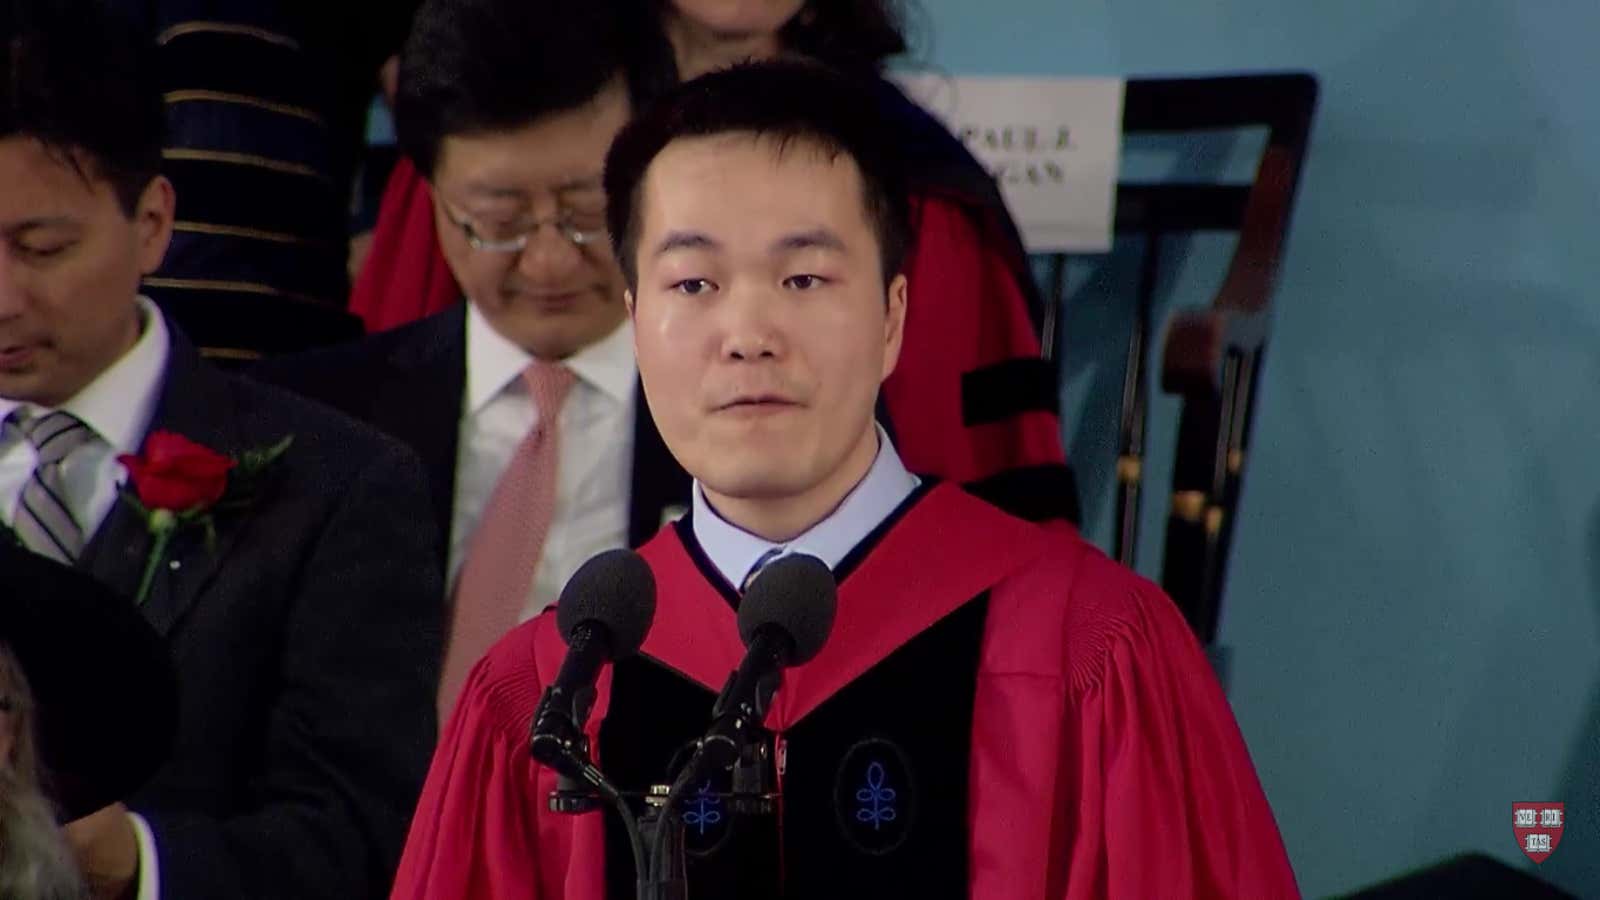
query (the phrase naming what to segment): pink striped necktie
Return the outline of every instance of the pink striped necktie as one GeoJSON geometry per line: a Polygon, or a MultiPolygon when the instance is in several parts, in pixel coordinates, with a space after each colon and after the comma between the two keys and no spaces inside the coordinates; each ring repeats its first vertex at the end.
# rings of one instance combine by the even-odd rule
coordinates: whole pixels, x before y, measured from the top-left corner
{"type": "Polygon", "coordinates": [[[447,719],[471,668],[496,641],[515,626],[527,601],[554,513],[559,445],[559,412],[576,379],[571,370],[558,364],[535,360],[523,373],[537,412],[537,423],[519,445],[499,480],[470,540],[453,598],[453,612],[438,697],[441,726],[447,719]]]}

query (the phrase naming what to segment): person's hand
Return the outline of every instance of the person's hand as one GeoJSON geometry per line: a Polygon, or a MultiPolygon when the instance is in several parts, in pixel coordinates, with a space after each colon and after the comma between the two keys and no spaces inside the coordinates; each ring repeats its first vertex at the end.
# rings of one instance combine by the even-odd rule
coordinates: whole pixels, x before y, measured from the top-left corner
{"type": "Polygon", "coordinates": [[[393,110],[398,87],[399,56],[395,55],[388,58],[379,69],[379,83],[381,92],[389,108],[393,110]]]}
{"type": "Polygon", "coordinates": [[[62,830],[95,900],[120,900],[136,896],[139,855],[137,836],[126,806],[117,803],[65,825],[62,830]]]}

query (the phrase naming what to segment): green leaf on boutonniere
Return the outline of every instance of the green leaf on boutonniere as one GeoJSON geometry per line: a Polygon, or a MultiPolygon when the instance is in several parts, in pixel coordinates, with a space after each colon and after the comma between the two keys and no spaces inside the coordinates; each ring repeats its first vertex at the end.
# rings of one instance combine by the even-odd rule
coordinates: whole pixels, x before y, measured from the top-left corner
{"type": "Polygon", "coordinates": [[[238,466],[234,473],[236,477],[254,478],[258,476],[281,457],[293,443],[295,436],[291,434],[284,437],[275,444],[268,447],[249,450],[238,456],[238,466]]]}
{"type": "Polygon", "coordinates": [[[244,451],[236,457],[237,465],[230,474],[227,491],[214,508],[219,511],[236,510],[252,505],[262,492],[280,459],[293,444],[294,435],[287,435],[271,446],[244,451]]]}

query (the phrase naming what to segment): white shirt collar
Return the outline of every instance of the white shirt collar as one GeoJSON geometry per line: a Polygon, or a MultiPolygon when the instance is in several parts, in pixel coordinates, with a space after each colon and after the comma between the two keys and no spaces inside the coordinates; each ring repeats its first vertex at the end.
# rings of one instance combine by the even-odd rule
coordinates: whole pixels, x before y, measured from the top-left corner
{"type": "Polygon", "coordinates": [[[568,358],[565,363],[581,380],[597,388],[607,396],[620,403],[626,403],[633,395],[637,380],[637,368],[634,352],[632,325],[627,318],[609,335],[568,358]]]}
{"type": "Polygon", "coordinates": [[[848,554],[904,502],[917,488],[921,481],[906,468],[885,431],[879,426],[879,450],[868,473],[831,514],[792,541],[778,545],[729,523],[712,508],[697,480],[694,485],[692,523],[694,534],[703,551],[731,586],[739,587],[756,562],[775,548],[780,556],[795,553],[813,555],[835,570],[848,554]]]}
{"type": "MultiPolygon", "coordinates": [[[[109,445],[123,453],[136,453],[153,417],[170,351],[171,338],[162,313],[153,302],[140,295],[137,300],[142,326],[140,336],[133,347],[60,408],[81,420],[109,445]]],[[[0,421],[22,404],[14,400],[0,398],[0,421]]]]}
{"type": "MultiPolygon", "coordinates": [[[[467,303],[467,412],[474,415],[514,382],[535,358],[528,352],[499,333],[469,299],[467,303]]],[[[637,373],[633,350],[631,324],[625,319],[612,333],[563,361],[578,378],[619,402],[627,402],[634,389],[637,373]]]]}

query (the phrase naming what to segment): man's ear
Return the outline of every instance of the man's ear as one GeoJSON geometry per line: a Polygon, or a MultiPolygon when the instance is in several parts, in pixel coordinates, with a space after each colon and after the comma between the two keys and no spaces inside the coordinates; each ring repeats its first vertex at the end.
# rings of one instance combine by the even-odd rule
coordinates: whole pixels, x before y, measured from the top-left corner
{"type": "Polygon", "coordinates": [[[632,289],[625,289],[623,297],[629,318],[633,319],[635,315],[635,308],[636,300],[632,289]]]}
{"type": "Polygon", "coordinates": [[[163,261],[172,237],[175,215],[175,190],[171,182],[164,176],[158,175],[147,185],[132,216],[137,233],[139,266],[141,274],[148,275],[156,271],[163,261]]]}
{"type": "Polygon", "coordinates": [[[908,280],[904,274],[898,274],[889,284],[887,295],[887,305],[885,321],[885,344],[884,363],[881,377],[884,381],[892,374],[896,367],[903,343],[908,294],[908,280]]]}

